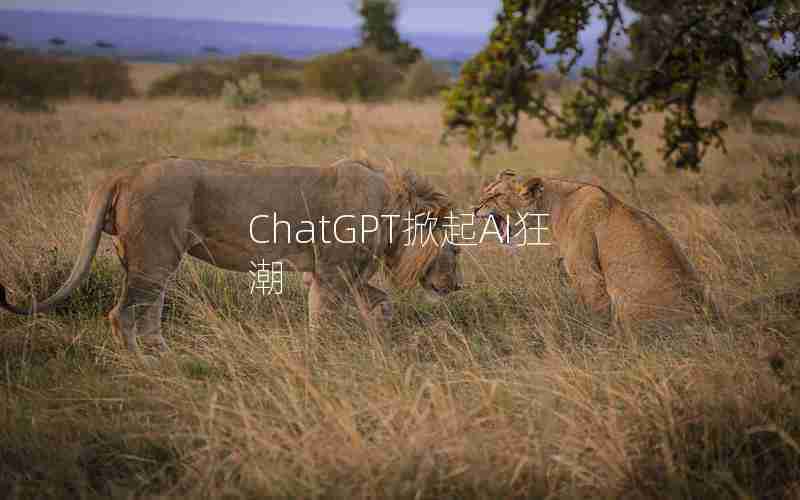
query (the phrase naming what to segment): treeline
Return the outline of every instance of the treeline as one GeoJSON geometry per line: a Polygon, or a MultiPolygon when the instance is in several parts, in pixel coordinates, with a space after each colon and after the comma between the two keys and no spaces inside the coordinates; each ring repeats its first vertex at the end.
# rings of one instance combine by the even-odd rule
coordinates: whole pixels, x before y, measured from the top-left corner
{"type": "Polygon", "coordinates": [[[275,97],[306,95],[322,95],[342,99],[375,100],[395,97],[400,98],[421,98],[438,94],[448,83],[450,76],[446,71],[438,69],[429,61],[421,59],[410,65],[396,63],[392,57],[372,48],[362,47],[320,56],[309,61],[302,62],[269,55],[246,55],[235,59],[207,61],[190,65],[153,83],[148,92],[151,97],[166,96],[217,97],[223,95],[225,82],[239,82],[257,75],[266,93],[275,97]]]}
{"type": "MultiPolygon", "coordinates": [[[[430,62],[421,58],[411,65],[397,63],[393,58],[372,48],[353,48],[337,53],[324,55],[308,61],[299,61],[266,54],[252,54],[229,59],[214,58],[185,65],[175,72],[154,81],[146,91],[148,97],[170,96],[208,98],[227,97],[238,103],[253,102],[247,95],[258,95],[258,100],[306,95],[318,95],[341,99],[375,100],[390,98],[421,98],[438,94],[448,83],[450,76],[446,70],[438,69],[430,62]]],[[[74,58],[9,48],[0,50],[0,100],[22,111],[47,110],[58,101],[77,96],[84,96],[107,101],[116,101],[136,95],[129,65],[120,59],[105,57],[74,58]]]]}

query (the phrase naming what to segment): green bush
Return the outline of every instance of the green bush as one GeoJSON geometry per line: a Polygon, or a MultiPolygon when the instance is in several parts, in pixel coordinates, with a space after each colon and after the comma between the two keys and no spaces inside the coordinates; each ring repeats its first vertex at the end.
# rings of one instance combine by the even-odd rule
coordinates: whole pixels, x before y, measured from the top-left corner
{"type": "Polygon", "coordinates": [[[165,76],[153,82],[148,90],[148,96],[152,97],[175,96],[212,98],[220,96],[226,80],[233,79],[231,74],[217,72],[199,65],[192,65],[173,74],[165,76]]]}
{"type": "Polygon", "coordinates": [[[222,95],[224,102],[230,107],[237,109],[242,109],[254,106],[259,104],[266,100],[267,94],[262,84],[261,77],[256,73],[252,73],[245,78],[241,79],[237,82],[231,81],[226,81],[223,88],[222,95]]]}
{"type": "Polygon", "coordinates": [[[134,96],[135,92],[130,75],[130,69],[128,65],[119,61],[105,57],[90,57],[79,62],[79,70],[82,80],[82,86],[81,93],[99,100],[109,100],[117,102],[126,97],[134,96]]]}
{"type": "Polygon", "coordinates": [[[247,54],[234,59],[222,62],[220,66],[227,73],[231,74],[231,80],[238,81],[246,78],[255,73],[260,77],[262,87],[270,92],[270,97],[297,95],[302,93],[302,72],[303,66],[302,62],[268,54],[247,54]]]}
{"type": "Polygon", "coordinates": [[[269,76],[279,72],[296,71],[302,70],[303,64],[302,62],[281,57],[269,54],[246,54],[234,59],[222,61],[222,65],[228,71],[233,74],[234,78],[239,79],[245,78],[251,74],[256,73],[264,79],[269,76]]]}
{"type": "Polygon", "coordinates": [[[320,56],[306,64],[304,72],[304,82],[307,88],[322,93],[332,95],[340,99],[353,99],[372,100],[387,97],[395,88],[398,82],[402,82],[403,76],[398,67],[386,56],[371,48],[361,49],[349,49],[337,53],[320,56]]]}
{"type": "Polygon", "coordinates": [[[89,96],[101,100],[118,100],[135,94],[129,74],[129,66],[123,62],[107,58],[97,57],[82,59],[64,59],[54,56],[12,49],[0,51],[0,99],[20,111],[41,111],[51,109],[51,102],[79,95],[89,96]]]}
{"type": "Polygon", "coordinates": [[[208,61],[191,65],[155,81],[148,90],[148,95],[152,97],[171,96],[202,97],[210,98],[222,96],[226,82],[239,82],[255,74],[260,78],[262,88],[270,91],[272,97],[279,95],[294,95],[302,93],[302,71],[303,63],[267,54],[249,54],[233,59],[208,61]]]}

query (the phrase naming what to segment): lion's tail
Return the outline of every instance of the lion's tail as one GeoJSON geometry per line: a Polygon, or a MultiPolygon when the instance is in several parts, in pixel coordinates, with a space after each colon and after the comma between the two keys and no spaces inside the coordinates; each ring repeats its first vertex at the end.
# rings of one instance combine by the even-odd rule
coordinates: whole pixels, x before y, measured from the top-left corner
{"type": "Polygon", "coordinates": [[[84,277],[88,274],[93,258],[96,253],[108,211],[111,207],[116,190],[117,182],[109,182],[95,192],[91,199],[88,211],[89,217],[89,223],[84,234],[81,250],[79,255],[66,282],[50,297],[39,303],[35,303],[28,309],[12,305],[7,302],[5,289],[0,283],[0,308],[22,315],[30,315],[47,311],[70,295],[80,284],[84,277]]]}

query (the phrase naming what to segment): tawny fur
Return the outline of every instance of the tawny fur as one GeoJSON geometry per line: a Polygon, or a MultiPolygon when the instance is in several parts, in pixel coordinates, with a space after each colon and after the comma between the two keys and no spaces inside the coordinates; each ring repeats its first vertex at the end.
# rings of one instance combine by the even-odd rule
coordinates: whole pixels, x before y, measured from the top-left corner
{"type": "MultiPolygon", "coordinates": [[[[504,171],[482,191],[479,213],[495,213],[507,217],[512,225],[520,223],[519,214],[532,213],[550,213],[547,225],[564,270],[583,301],[595,312],[609,314],[616,325],[624,328],[650,321],[672,320],[691,317],[698,312],[698,305],[706,302],[716,313],[716,309],[703,290],[696,271],[680,247],[662,224],[645,212],[626,204],[598,185],[551,178],[534,177],[526,180],[516,177],[512,171],[504,171]]],[[[531,217],[526,222],[535,224],[536,219],[531,217]]]]}
{"type": "MultiPolygon", "coordinates": [[[[244,272],[254,270],[250,261],[285,262],[284,269],[304,272],[304,280],[309,286],[309,320],[311,328],[320,328],[322,315],[337,299],[354,297],[368,311],[378,311],[381,320],[387,320],[391,309],[387,295],[367,282],[384,263],[397,286],[411,286],[418,282],[438,296],[460,288],[461,278],[454,245],[403,245],[401,224],[408,215],[445,213],[451,209],[449,199],[411,171],[390,167],[381,169],[366,162],[344,160],[327,167],[266,167],[251,163],[169,158],[118,174],[105,181],[91,197],[83,245],[69,279],[53,296],[27,309],[8,304],[4,288],[0,285],[0,307],[19,314],[45,312],[74,291],[88,272],[103,231],[111,235],[126,274],[118,303],[108,316],[114,331],[122,335],[130,351],[138,351],[137,336],[150,341],[163,351],[167,347],[159,328],[165,285],[186,253],[223,269],[244,272]],[[254,243],[250,235],[250,220],[258,214],[273,215],[297,228],[305,221],[315,222],[316,244],[298,242],[295,234],[289,243],[287,231],[281,225],[276,241],[265,244],[254,243]],[[322,218],[330,222],[342,215],[355,216],[342,225],[342,230],[353,229],[358,235],[358,243],[321,243],[322,218]],[[380,230],[361,241],[360,232],[364,214],[380,219],[380,230]],[[394,219],[380,218],[388,213],[400,216],[394,219]],[[389,242],[390,228],[394,242],[389,242]]],[[[271,220],[259,226],[271,238],[271,220]]],[[[333,239],[329,223],[329,241],[333,239]]]]}

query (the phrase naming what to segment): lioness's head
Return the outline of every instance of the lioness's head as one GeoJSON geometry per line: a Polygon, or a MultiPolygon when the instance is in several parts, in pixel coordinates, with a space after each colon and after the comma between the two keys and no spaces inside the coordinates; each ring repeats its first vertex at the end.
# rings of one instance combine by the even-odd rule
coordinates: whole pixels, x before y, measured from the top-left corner
{"type": "Polygon", "coordinates": [[[535,223],[535,219],[525,218],[525,214],[543,211],[542,198],[543,187],[541,178],[535,177],[525,180],[519,177],[511,170],[506,170],[499,173],[494,180],[484,187],[480,200],[474,209],[475,217],[493,222],[500,234],[506,234],[508,227],[520,224],[535,223]]]}

